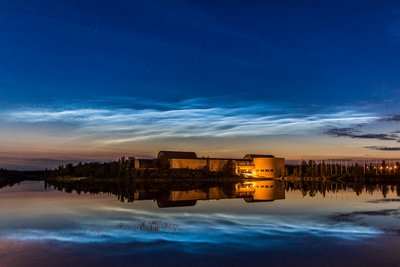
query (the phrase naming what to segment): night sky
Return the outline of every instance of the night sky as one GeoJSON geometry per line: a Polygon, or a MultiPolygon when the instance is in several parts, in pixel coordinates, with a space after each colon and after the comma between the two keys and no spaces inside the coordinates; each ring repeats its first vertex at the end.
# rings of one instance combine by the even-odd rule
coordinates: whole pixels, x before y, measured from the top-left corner
{"type": "Polygon", "coordinates": [[[123,156],[152,157],[160,150],[193,150],[200,156],[241,156],[248,153],[266,153],[291,159],[314,158],[400,158],[400,1],[123,1],[14,1],[2,0],[0,4],[0,167],[27,169],[53,167],[65,161],[110,160],[123,156]]]}

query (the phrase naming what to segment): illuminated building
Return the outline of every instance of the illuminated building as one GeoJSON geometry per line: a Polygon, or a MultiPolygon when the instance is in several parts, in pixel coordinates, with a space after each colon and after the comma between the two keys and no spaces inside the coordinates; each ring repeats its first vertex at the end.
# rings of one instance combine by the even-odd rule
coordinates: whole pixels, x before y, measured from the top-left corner
{"type": "Polygon", "coordinates": [[[223,172],[230,168],[232,168],[237,174],[245,177],[260,178],[276,178],[284,176],[284,158],[276,158],[271,155],[247,154],[242,159],[228,158],[212,158],[206,157],[198,158],[195,152],[173,151],[160,151],[157,158],[159,161],[170,169],[204,169],[217,172],[223,172]]]}

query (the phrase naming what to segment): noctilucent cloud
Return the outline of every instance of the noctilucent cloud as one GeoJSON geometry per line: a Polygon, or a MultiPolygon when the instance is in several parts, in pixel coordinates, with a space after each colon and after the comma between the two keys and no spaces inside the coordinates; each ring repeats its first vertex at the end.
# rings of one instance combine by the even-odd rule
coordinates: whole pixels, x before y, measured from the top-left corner
{"type": "Polygon", "coordinates": [[[400,3],[396,1],[252,1],[94,1],[4,1],[0,5],[0,167],[37,168],[53,167],[65,161],[108,160],[124,155],[152,157],[161,149],[195,150],[200,156],[241,156],[247,153],[267,153],[292,159],[345,157],[350,158],[395,158],[400,150],[400,3]]]}

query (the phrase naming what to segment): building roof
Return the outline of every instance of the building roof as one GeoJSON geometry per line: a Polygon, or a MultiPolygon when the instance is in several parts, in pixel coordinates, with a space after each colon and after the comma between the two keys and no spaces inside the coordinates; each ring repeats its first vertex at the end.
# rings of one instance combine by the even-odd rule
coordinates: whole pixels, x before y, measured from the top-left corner
{"type": "Polygon", "coordinates": [[[268,155],[258,154],[246,154],[244,157],[244,159],[262,158],[276,158],[272,155],[268,155]]]}
{"type": "Polygon", "coordinates": [[[158,158],[175,159],[197,159],[197,156],[195,152],[174,151],[160,151],[158,154],[158,158]]]}

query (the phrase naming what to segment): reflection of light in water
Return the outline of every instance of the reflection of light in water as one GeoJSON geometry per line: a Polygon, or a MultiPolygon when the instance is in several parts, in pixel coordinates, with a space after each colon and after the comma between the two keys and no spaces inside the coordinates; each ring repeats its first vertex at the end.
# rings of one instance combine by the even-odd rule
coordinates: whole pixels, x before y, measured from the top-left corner
{"type": "Polygon", "coordinates": [[[275,186],[275,180],[267,180],[265,181],[257,181],[253,182],[253,188],[255,188],[255,191],[252,198],[253,201],[272,201],[276,198],[274,198],[275,186]]]}
{"type": "Polygon", "coordinates": [[[268,180],[257,180],[240,183],[236,185],[236,193],[238,197],[244,197],[245,201],[248,202],[273,201],[279,199],[285,199],[285,190],[283,182],[281,180],[273,179],[268,180]]]}

